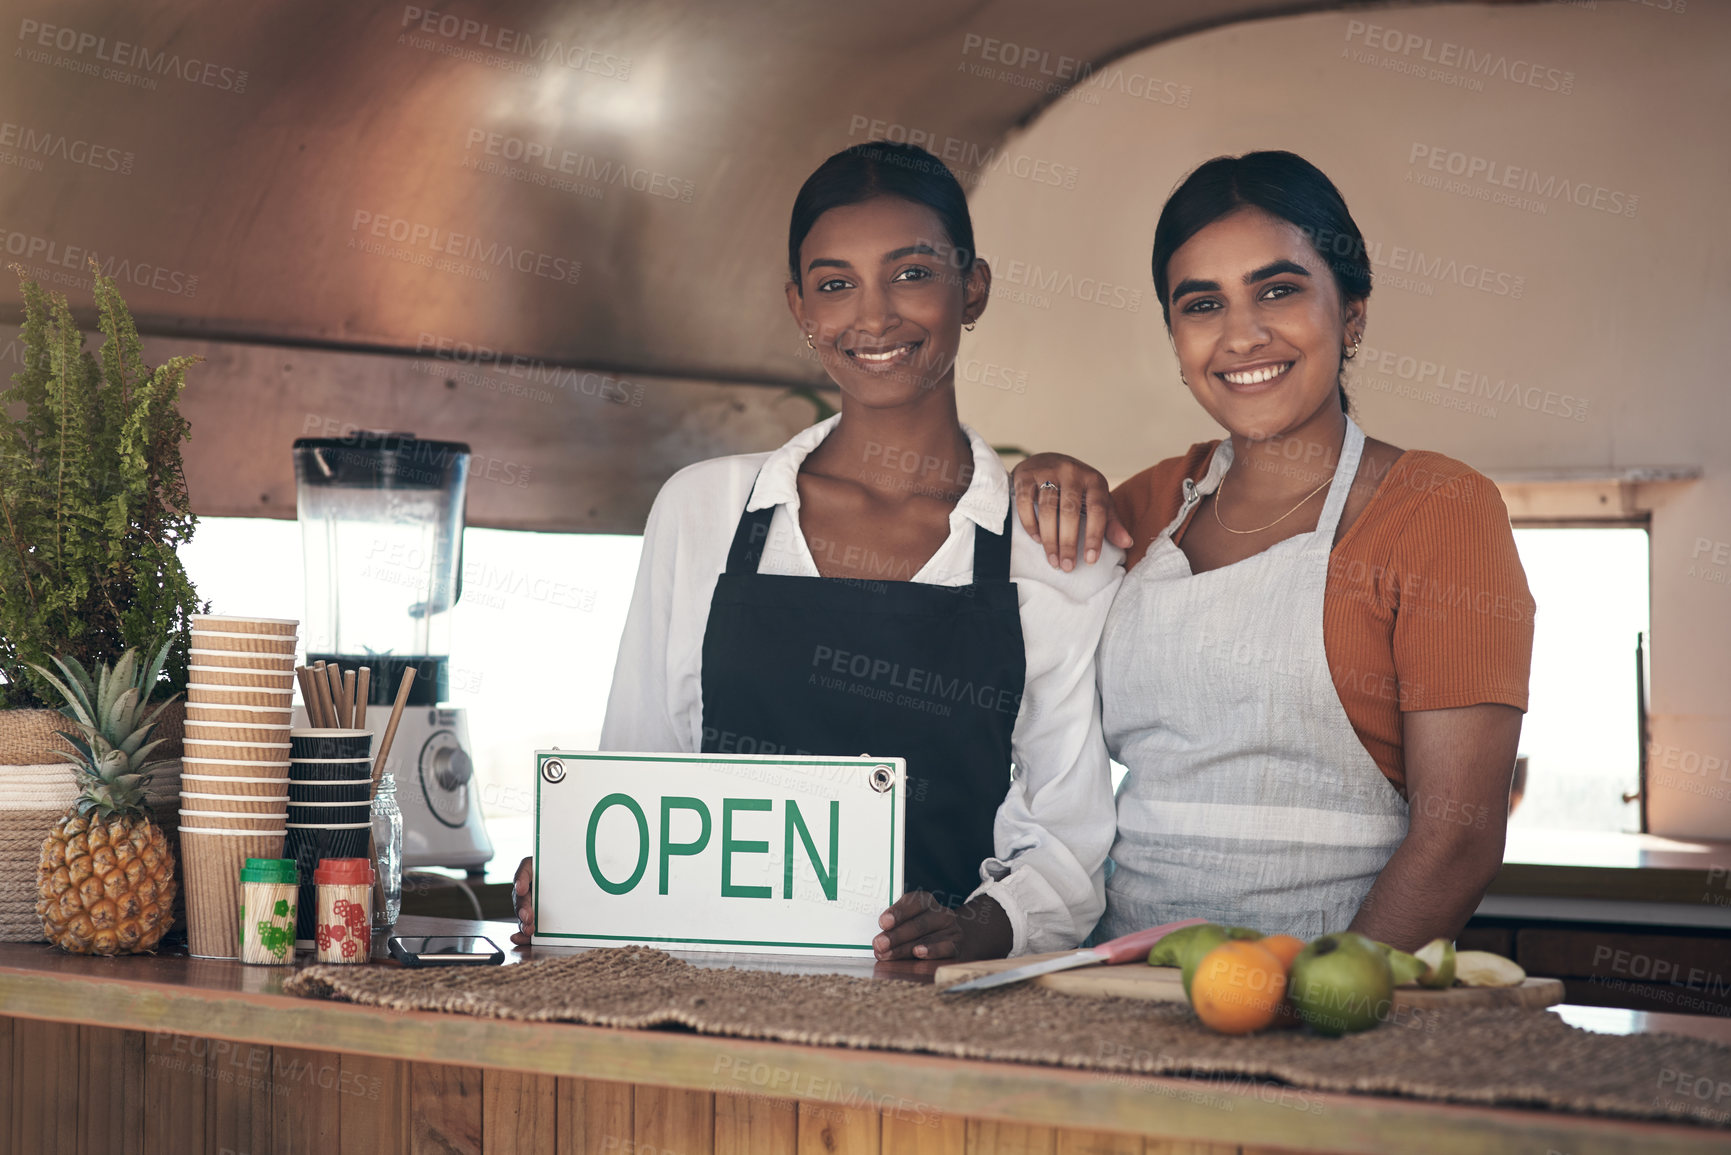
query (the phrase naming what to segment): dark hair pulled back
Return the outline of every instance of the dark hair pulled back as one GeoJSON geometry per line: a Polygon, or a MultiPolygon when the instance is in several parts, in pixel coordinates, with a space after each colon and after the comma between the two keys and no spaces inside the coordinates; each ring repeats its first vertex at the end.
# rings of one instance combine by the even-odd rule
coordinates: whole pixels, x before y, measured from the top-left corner
{"type": "Polygon", "coordinates": [[[799,263],[801,245],[820,217],[831,209],[861,203],[878,196],[893,196],[930,209],[942,224],[952,251],[944,254],[950,265],[963,273],[972,268],[975,259],[973,230],[965,193],[956,177],[941,160],[916,145],[884,141],[873,141],[854,145],[828,158],[807,179],[794,200],[789,229],[788,259],[790,279],[804,291],[799,263]]]}
{"type": "MultiPolygon", "coordinates": [[[[1188,175],[1165,202],[1155,232],[1152,257],[1153,278],[1165,320],[1170,329],[1169,264],[1174,253],[1205,227],[1241,208],[1254,207],[1297,226],[1330,269],[1344,301],[1363,300],[1371,294],[1372,272],[1363,236],[1335,185],[1321,170],[1303,158],[1289,151],[1270,150],[1210,159],[1188,175]]],[[[1345,387],[1339,387],[1342,411],[1349,407],[1345,387]]]]}

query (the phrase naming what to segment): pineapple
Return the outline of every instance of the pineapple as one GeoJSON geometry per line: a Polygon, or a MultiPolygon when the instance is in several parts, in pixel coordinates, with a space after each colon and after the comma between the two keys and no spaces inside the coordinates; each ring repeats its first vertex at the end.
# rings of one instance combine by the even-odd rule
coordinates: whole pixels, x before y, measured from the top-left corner
{"type": "Polygon", "coordinates": [[[37,908],[47,939],[68,952],[105,955],[152,951],[170,926],[176,889],[173,857],[162,829],[153,822],[144,802],[145,785],[164,760],[147,760],[162,740],[147,741],[166,700],[147,715],[151,695],[170,647],[167,642],[147,669],[138,669],[137,651],[127,650],[112,669],[102,664],[94,681],[77,659],[54,658],[67,680],[35,667],[68,701],[62,713],[74,721],[77,732],[59,732],[74,751],[56,750],[50,753],[74,765],[80,796],[43,842],[39,863],[37,908]]]}

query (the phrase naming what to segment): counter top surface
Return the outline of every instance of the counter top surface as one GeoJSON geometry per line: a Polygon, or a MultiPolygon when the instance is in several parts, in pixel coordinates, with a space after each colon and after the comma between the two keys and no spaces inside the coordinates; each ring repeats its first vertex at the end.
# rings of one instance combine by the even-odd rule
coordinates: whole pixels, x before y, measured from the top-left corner
{"type": "MultiPolygon", "coordinates": [[[[1723,1151],[1724,1133],[1694,1126],[1370,1095],[1302,1092],[1306,1110],[1294,1111],[1289,1087],[1259,1079],[1216,1080],[1113,1074],[1043,1066],[749,1040],[666,1030],[622,1030],[563,1023],[537,1023],[378,1008],[297,998],[281,992],[292,967],[256,967],[171,953],[110,959],[66,955],[42,944],[0,944],[0,1016],[98,1025],[160,1036],[193,1036],[416,1062],[456,1062],[475,1067],[739,1095],[755,1091],[737,1082],[738,1071],[796,1071],[791,1098],[823,1097],[839,1087],[863,1089],[880,1100],[918,1102],[947,1113],[1045,1126],[1088,1128],[1311,1150],[1383,1151],[1395,1142],[1408,1151],[1541,1150],[1690,1152],[1723,1151]]],[[[1578,1027],[1612,1033],[1677,1033],[1731,1043],[1731,1019],[1562,1007],[1556,1011],[1578,1027]]],[[[929,982],[937,963],[855,964],[843,960],[685,955],[694,964],[853,974],[882,981],[929,982]]],[[[402,934],[483,934],[506,946],[513,926],[505,923],[405,917],[396,929],[402,934]]],[[[508,949],[507,966],[580,948],[508,949]]]]}
{"type": "MultiPolygon", "coordinates": [[[[229,960],[190,957],[182,944],[154,954],[107,958],[67,954],[46,944],[0,943],[0,974],[19,971],[68,978],[153,984],[214,992],[232,992],[300,999],[282,994],[283,983],[299,969],[315,964],[311,953],[299,953],[293,966],[252,966],[229,960]]],[[[670,952],[694,965],[774,970],[786,973],[832,973],[887,980],[931,982],[940,961],[879,963],[842,959],[699,952],[670,952]]],[[[515,948],[509,942],[515,923],[403,916],[392,933],[399,935],[486,936],[505,950],[505,966],[536,959],[576,954],[592,948],[554,947],[515,948]]],[[[374,936],[371,964],[398,967],[386,950],[384,934],[374,936]]]]}
{"type": "MultiPolygon", "coordinates": [[[[235,961],[189,957],[182,946],[156,954],[105,958],[67,954],[45,944],[0,943],[0,983],[9,975],[27,974],[60,979],[143,984],[210,994],[228,993],[279,998],[301,1006],[308,1001],[282,992],[284,982],[298,970],[314,964],[311,954],[300,953],[294,966],[247,966],[235,961]]],[[[828,973],[887,981],[930,983],[942,961],[875,963],[842,959],[696,952],[668,952],[697,966],[771,970],[783,973],[828,973]]],[[[1551,1010],[1580,1028],[1611,1034],[1676,1033],[1731,1044],[1731,1016],[1671,1014],[1564,1004],[1551,1010]]],[[[514,923],[403,916],[394,932],[403,935],[483,935],[505,948],[505,965],[516,965],[536,959],[576,954],[592,948],[562,947],[512,948],[509,939],[514,923]]],[[[401,965],[387,955],[382,934],[374,942],[372,964],[395,967],[401,965]]]]}

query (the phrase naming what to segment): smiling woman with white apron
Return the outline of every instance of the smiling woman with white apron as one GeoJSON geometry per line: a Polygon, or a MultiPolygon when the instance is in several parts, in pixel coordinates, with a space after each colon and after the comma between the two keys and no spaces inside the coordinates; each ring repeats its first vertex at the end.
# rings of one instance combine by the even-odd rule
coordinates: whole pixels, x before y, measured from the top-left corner
{"type": "Polygon", "coordinates": [[[1368,439],[1351,417],[1342,372],[1361,347],[1373,277],[1363,238],[1336,186],[1312,164],[1289,152],[1259,152],[1207,161],[1181,183],[1162,209],[1153,242],[1153,278],[1185,387],[1229,436],[1153,465],[1109,492],[1099,471],[1055,453],[1028,458],[1015,472],[1022,522],[1055,559],[1073,559],[1108,537],[1127,550],[1127,567],[1099,652],[1104,727],[1110,753],[1126,767],[1099,940],[1189,916],[1306,938],[1347,928],[1407,949],[1459,933],[1501,865],[1509,786],[1527,693],[1534,611],[1503,503],[1490,480],[1454,459],[1368,439]]]}
{"type": "Polygon", "coordinates": [[[1188,916],[1309,938],[1350,924],[1380,871],[1408,832],[1408,807],[1361,743],[1338,699],[1324,648],[1323,607],[1333,539],[1361,456],[1364,434],[1348,417],[1344,446],[1317,527],[1224,568],[1196,574],[1171,536],[1204,497],[1215,492],[1232,459],[1231,441],[1221,442],[1200,486],[1186,478],[1184,503],[1119,589],[1101,645],[1100,677],[1115,690],[1106,698],[1103,718],[1109,749],[1131,769],[1119,789],[1118,822],[1103,939],[1188,916]]]}

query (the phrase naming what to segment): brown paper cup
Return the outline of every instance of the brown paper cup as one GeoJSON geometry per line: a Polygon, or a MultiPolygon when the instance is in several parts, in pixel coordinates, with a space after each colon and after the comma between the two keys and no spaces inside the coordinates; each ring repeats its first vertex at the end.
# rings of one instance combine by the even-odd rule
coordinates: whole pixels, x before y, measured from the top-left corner
{"type": "Polygon", "coordinates": [[[208,828],[268,833],[286,829],[286,810],[262,813],[252,813],[230,810],[188,810],[183,802],[180,814],[180,824],[197,828],[208,828]]]}
{"type": "Polygon", "coordinates": [[[249,705],[277,707],[292,710],[294,688],[282,690],[259,689],[236,686],[217,686],[194,682],[187,685],[187,704],[205,704],[214,706],[233,705],[249,705]]]}
{"type": "Polygon", "coordinates": [[[288,725],[292,719],[292,707],[286,703],[279,705],[245,705],[189,703],[186,709],[186,720],[200,722],[216,722],[228,725],[266,724],[271,726],[288,725]]]}
{"type": "Polygon", "coordinates": [[[287,722],[261,722],[227,723],[189,720],[185,724],[186,741],[235,744],[241,743],[259,746],[276,746],[288,741],[289,726],[287,722]]]}
{"type": "Polygon", "coordinates": [[[195,826],[204,824],[199,819],[208,814],[222,814],[269,815],[286,822],[288,799],[286,792],[260,797],[225,795],[207,791],[183,791],[180,796],[182,822],[195,826]]]}
{"type": "Polygon", "coordinates": [[[290,758],[289,751],[282,749],[280,743],[209,742],[190,738],[183,742],[185,755],[193,758],[218,760],[235,763],[249,763],[278,765],[290,758]]]}
{"type": "Polygon", "coordinates": [[[277,671],[286,669],[292,672],[295,664],[293,653],[260,653],[249,651],[195,649],[190,651],[191,662],[203,666],[222,668],[247,668],[277,671]]]}
{"type": "Polygon", "coordinates": [[[293,657],[297,644],[295,635],[275,635],[240,633],[204,632],[195,628],[191,633],[191,641],[193,649],[232,652],[249,652],[293,657]]]}
{"type": "Polygon", "coordinates": [[[181,779],[183,791],[241,798],[267,798],[284,794],[290,781],[272,768],[248,768],[219,763],[199,763],[185,766],[181,779]],[[257,769],[264,772],[258,774],[243,774],[244,769],[257,769]]]}
{"type": "Polygon", "coordinates": [[[180,789],[180,804],[190,805],[189,800],[197,800],[200,809],[224,809],[215,804],[221,802],[276,802],[280,806],[289,795],[289,783],[261,783],[259,778],[243,778],[238,781],[225,781],[227,774],[209,774],[188,783],[184,780],[180,789]]]}
{"type": "Polygon", "coordinates": [[[197,631],[259,633],[294,636],[298,634],[298,620],[261,618],[226,615],[194,615],[191,620],[193,629],[197,631]]]}
{"type": "Polygon", "coordinates": [[[238,958],[238,913],[240,902],[240,871],[247,858],[281,858],[285,834],[279,830],[256,833],[224,831],[182,823],[180,834],[186,895],[189,950],[195,957],[238,958]]]}
{"type": "Polygon", "coordinates": [[[292,690],[295,677],[292,668],[286,671],[204,666],[195,664],[189,668],[189,681],[219,687],[224,686],[263,689],[292,690]]]}

